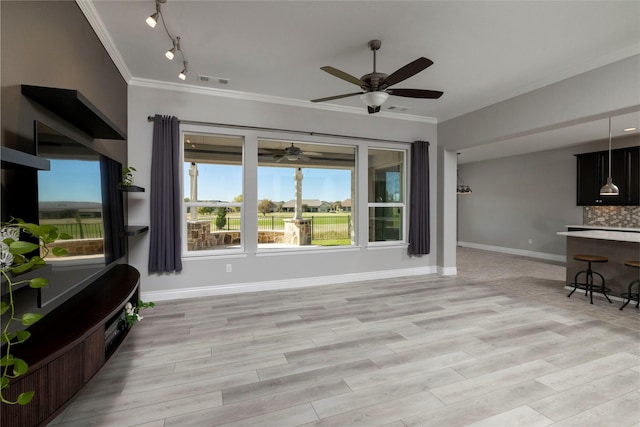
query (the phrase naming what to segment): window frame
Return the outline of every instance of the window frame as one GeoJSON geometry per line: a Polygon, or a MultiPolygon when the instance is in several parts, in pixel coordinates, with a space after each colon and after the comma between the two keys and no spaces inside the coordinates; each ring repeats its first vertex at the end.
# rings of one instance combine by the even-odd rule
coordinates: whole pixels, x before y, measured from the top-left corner
{"type": "Polygon", "coordinates": [[[367,233],[366,240],[366,246],[372,248],[390,246],[408,246],[408,210],[407,206],[408,190],[408,168],[409,148],[403,148],[374,145],[367,145],[367,197],[366,222],[368,226],[371,224],[371,216],[370,212],[372,208],[401,208],[402,212],[401,218],[402,222],[401,233],[401,239],[396,240],[372,241],[370,232],[367,233]],[[371,186],[375,186],[375,173],[372,177],[372,181],[369,176],[369,154],[370,150],[383,151],[398,152],[402,154],[402,158],[401,163],[402,167],[400,183],[401,189],[401,202],[369,202],[369,192],[371,186]]]}
{"type": "Polygon", "coordinates": [[[180,179],[181,203],[182,207],[181,212],[181,229],[184,234],[181,236],[182,258],[185,259],[213,256],[226,255],[236,255],[245,252],[245,210],[244,206],[245,196],[245,167],[246,137],[243,133],[227,132],[221,132],[218,129],[208,128],[206,130],[202,129],[185,129],[181,130],[180,149],[180,160],[181,168],[180,179]],[[243,199],[242,202],[226,202],[220,201],[200,202],[184,201],[187,196],[184,189],[185,145],[185,140],[187,135],[202,135],[207,136],[235,138],[241,141],[242,156],[241,165],[241,186],[243,199]],[[187,234],[188,230],[187,226],[189,219],[189,215],[186,210],[190,207],[198,208],[201,207],[208,207],[217,208],[221,207],[230,208],[240,208],[240,244],[238,248],[195,250],[188,250],[188,238],[187,234]]]}

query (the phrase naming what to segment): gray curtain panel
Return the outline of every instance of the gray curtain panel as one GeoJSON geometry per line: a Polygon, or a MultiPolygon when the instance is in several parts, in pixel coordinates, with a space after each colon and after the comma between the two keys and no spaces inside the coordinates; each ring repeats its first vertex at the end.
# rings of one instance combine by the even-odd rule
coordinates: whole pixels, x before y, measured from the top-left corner
{"type": "Polygon", "coordinates": [[[180,211],[181,207],[179,181],[180,183],[179,122],[176,117],[155,115],[154,120],[150,194],[151,209],[150,216],[150,224],[149,273],[178,272],[182,270],[181,255],[180,211]]]}
{"type": "Polygon", "coordinates": [[[429,173],[429,142],[423,141],[414,141],[411,147],[411,161],[410,196],[408,254],[416,256],[424,255],[430,253],[430,234],[429,173]]]}
{"type": "Polygon", "coordinates": [[[104,244],[105,261],[108,264],[125,255],[126,249],[124,222],[124,211],[123,196],[120,190],[119,185],[122,175],[122,164],[105,156],[100,156],[101,179],[103,212],[104,244]]]}

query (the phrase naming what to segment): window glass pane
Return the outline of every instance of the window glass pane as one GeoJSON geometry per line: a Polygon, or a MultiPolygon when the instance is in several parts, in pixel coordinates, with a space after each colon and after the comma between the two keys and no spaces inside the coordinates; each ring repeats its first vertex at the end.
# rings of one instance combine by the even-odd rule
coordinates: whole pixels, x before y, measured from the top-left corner
{"type": "Polygon", "coordinates": [[[241,240],[241,217],[243,172],[242,161],[243,139],[239,137],[229,136],[186,134],[184,140],[184,203],[187,227],[187,251],[198,251],[218,249],[231,249],[240,248],[241,240]]]}
{"type": "Polygon", "coordinates": [[[262,248],[309,246],[342,246],[354,244],[352,208],[352,200],[354,196],[355,147],[345,146],[270,140],[258,140],[258,241],[262,248]]]}
{"type": "Polygon", "coordinates": [[[371,149],[368,152],[368,194],[369,216],[369,242],[396,241],[403,241],[404,237],[405,193],[404,195],[405,182],[404,165],[405,151],[399,150],[371,149]]]}
{"type": "Polygon", "coordinates": [[[400,151],[396,151],[373,149],[369,149],[369,203],[394,202],[404,202],[403,182],[404,178],[404,152],[400,151]]]}
{"type": "Polygon", "coordinates": [[[369,242],[388,241],[395,241],[402,240],[403,220],[403,208],[399,207],[369,207],[369,219],[370,223],[369,230],[369,242]]]}

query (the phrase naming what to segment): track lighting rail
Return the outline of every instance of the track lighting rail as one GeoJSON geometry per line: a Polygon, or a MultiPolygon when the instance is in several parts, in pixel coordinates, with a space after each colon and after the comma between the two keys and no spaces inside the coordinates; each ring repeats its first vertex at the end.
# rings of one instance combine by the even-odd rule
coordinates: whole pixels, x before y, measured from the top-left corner
{"type": "Polygon", "coordinates": [[[145,21],[151,28],[155,28],[159,19],[162,23],[165,31],[173,46],[165,52],[165,57],[170,60],[173,60],[176,54],[179,53],[182,59],[183,65],[182,71],[177,76],[182,80],[186,80],[188,70],[187,65],[188,63],[185,57],[180,41],[181,40],[179,36],[174,37],[169,30],[166,24],[162,10],[161,4],[165,4],[167,0],[155,0],[156,11],[151,15],[145,21]]]}

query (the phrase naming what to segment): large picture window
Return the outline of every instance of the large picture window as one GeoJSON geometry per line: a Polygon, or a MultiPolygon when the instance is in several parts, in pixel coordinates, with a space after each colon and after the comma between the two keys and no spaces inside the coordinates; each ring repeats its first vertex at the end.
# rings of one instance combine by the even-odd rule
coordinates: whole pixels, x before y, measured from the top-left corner
{"type": "Polygon", "coordinates": [[[368,149],[368,199],[369,221],[369,242],[396,242],[405,240],[405,150],[368,149]]]}
{"type": "Polygon", "coordinates": [[[183,192],[184,196],[184,213],[186,229],[186,254],[202,253],[202,251],[237,250],[242,249],[242,232],[241,227],[243,187],[243,138],[235,136],[184,134],[183,192]]]}
{"type": "Polygon", "coordinates": [[[349,146],[260,139],[258,143],[258,243],[261,248],[349,246],[354,244],[354,219],[353,202],[355,191],[355,147],[349,146]]]}

